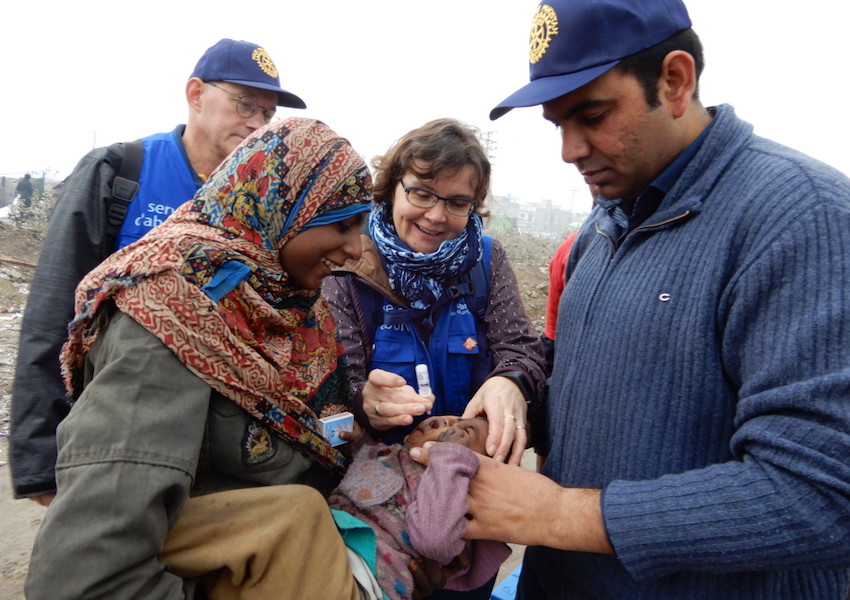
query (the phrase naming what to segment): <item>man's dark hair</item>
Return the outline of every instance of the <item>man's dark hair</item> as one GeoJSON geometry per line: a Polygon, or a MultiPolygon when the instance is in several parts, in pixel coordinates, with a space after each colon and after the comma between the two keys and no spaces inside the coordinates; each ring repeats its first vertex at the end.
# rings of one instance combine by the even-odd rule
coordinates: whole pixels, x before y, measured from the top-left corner
{"type": "Polygon", "coordinates": [[[634,75],[643,89],[646,100],[650,108],[656,108],[661,104],[658,95],[658,83],[664,58],[672,51],[681,50],[691,55],[694,59],[697,84],[694,94],[694,99],[698,98],[698,82],[704,66],[703,48],[697,34],[689,28],[660,43],[641,51],[622,60],[615,68],[621,73],[634,75]]]}

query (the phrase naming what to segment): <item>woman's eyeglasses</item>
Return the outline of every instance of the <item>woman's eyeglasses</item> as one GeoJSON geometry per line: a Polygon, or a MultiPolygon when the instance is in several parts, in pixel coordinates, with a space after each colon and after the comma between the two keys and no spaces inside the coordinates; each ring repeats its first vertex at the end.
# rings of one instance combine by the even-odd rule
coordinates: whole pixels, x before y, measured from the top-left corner
{"type": "Polygon", "coordinates": [[[448,213],[454,216],[463,217],[467,217],[471,215],[474,210],[476,205],[474,201],[468,199],[443,197],[424,189],[416,187],[408,187],[403,182],[399,182],[404,190],[406,198],[410,204],[420,208],[429,208],[435,205],[439,201],[443,201],[448,213]]]}

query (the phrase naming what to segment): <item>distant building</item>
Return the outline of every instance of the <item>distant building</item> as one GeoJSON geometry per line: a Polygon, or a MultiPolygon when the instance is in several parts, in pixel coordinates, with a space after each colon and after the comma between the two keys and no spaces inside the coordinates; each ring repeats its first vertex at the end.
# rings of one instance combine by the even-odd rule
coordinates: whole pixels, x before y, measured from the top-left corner
{"type": "Polygon", "coordinates": [[[552,200],[546,199],[537,202],[523,203],[511,196],[493,196],[487,203],[493,218],[505,216],[515,221],[516,227],[519,232],[536,236],[557,239],[562,239],[577,227],[586,217],[587,213],[578,213],[559,208],[554,205],[552,200]]]}
{"type": "Polygon", "coordinates": [[[519,200],[509,195],[507,196],[490,196],[487,201],[487,205],[493,215],[504,215],[514,219],[516,219],[521,211],[519,200]]]}

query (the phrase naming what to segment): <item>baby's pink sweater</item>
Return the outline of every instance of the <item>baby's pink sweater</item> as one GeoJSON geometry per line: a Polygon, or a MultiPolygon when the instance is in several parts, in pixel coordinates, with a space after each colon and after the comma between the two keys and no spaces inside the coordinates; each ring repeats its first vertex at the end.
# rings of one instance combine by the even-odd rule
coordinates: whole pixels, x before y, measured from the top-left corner
{"type": "Polygon", "coordinates": [[[511,551],[504,543],[489,541],[466,542],[461,537],[465,531],[466,499],[470,479],[478,469],[478,459],[470,449],[451,443],[437,443],[429,448],[429,465],[427,469],[411,459],[407,446],[373,443],[364,443],[357,451],[345,477],[329,499],[331,508],[345,511],[371,526],[377,536],[377,579],[383,590],[393,600],[410,599],[413,589],[413,581],[408,566],[411,558],[429,558],[445,565],[467,548],[470,554],[470,566],[454,575],[447,583],[447,589],[460,590],[476,589],[491,580],[511,551]]]}

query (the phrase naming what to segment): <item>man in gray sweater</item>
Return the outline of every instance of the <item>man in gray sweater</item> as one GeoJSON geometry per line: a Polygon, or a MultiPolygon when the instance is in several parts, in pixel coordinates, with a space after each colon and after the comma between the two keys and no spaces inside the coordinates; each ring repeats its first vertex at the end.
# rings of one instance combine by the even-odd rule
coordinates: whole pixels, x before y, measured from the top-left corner
{"type": "Polygon", "coordinates": [[[470,489],[468,539],[494,539],[527,545],[518,598],[843,600],[850,587],[850,288],[850,182],[843,174],[802,154],[754,135],[751,126],[736,117],[731,106],[703,107],[696,94],[703,53],[681,0],[547,0],[538,7],[531,32],[530,82],[490,112],[494,119],[516,107],[538,105],[561,133],[563,161],[575,164],[589,185],[599,186],[599,204],[581,230],[567,264],[567,283],[561,300],[547,415],[548,456],[540,475],[483,458],[470,489]]]}

